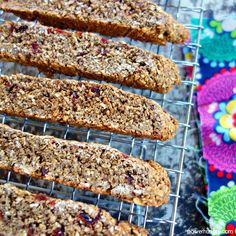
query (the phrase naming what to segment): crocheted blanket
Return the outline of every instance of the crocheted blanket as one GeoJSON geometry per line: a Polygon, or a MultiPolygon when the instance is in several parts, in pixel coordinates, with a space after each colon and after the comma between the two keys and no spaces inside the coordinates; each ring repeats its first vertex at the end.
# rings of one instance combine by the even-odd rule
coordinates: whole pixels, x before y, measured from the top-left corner
{"type": "MultiPolygon", "coordinates": [[[[217,20],[212,18],[203,20],[204,29],[202,36],[201,43],[202,47],[199,54],[199,68],[196,75],[198,86],[196,87],[197,93],[197,108],[199,113],[203,151],[203,156],[206,161],[206,171],[208,186],[208,208],[209,220],[212,235],[236,235],[236,140],[236,19],[217,20]]],[[[185,59],[191,60],[191,51],[184,50],[185,59]]],[[[193,72],[187,68],[189,74],[193,72]]],[[[193,19],[193,24],[197,21],[193,19]]],[[[193,41],[195,36],[193,31],[193,41]]]]}

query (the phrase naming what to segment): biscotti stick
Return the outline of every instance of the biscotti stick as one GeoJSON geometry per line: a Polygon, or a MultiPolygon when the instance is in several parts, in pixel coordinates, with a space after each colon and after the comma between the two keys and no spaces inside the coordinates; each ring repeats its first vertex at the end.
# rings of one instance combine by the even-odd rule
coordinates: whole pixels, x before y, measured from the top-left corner
{"type": "Polygon", "coordinates": [[[27,20],[33,20],[37,19],[43,24],[60,28],[69,28],[78,30],[98,32],[105,35],[116,36],[126,36],[143,41],[147,41],[159,44],[164,45],[168,42],[177,43],[183,43],[189,38],[189,31],[182,25],[177,22],[173,17],[166,13],[158,6],[150,0],[93,0],[89,1],[85,0],[51,0],[47,1],[43,0],[7,0],[9,1],[0,0],[0,9],[13,13],[27,20]]]}
{"type": "Polygon", "coordinates": [[[164,111],[159,104],[142,96],[126,92],[108,84],[100,84],[88,82],[79,82],[75,80],[57,80],[32,77],[20,74],[9,76],[0,76],[0,113],[16,116],[51,122],[55,122],[82,127],[91,128],[139,137],[146,138],[165,140],[172,138],[175,134],[178,125],[176,119],[164,111]]]}
{"type": "Polygon", "coordinates": [[[70,200],[62,200],[49,197],[43,194],[33,194],[27,191],[15,187],[9,184],[0,185],[0,228],[2,236],[10,236],[14,235],[19,236],[47,235],[58,236],[101,235],[130,236],[143,236],[147,235],[147,231],[143,228],[141,228],[123,221],[119,222],[115,219],[107,212],[92,205],[79,202],[75,202],[70,200]]]}
{"type": "Polygon", "coordinates": [[[41,71],[49,71],[52,73],[57,72],[73,76],[77,75],[86,77],[90,79],[103,80],[143,89],[148,89],[162,93],[166,93],[172,89],[174,85],[180,84],[179,72],[177,66],[170,60],[160,55],[153,54],[134,46],[121,42],[115,42],[110,40],[106,40],[90,33],[70,32],[63,31],[39,25],[6,22],[0,26],[0,59],[16,62],[26,65],[38,67],[41,71]]]}
{"type": "Polygon", "coordinates": [[[109,195],[124,201],[141,205],[158,206],[168,202],[168,198],[170,191],[170,181],[165,169],[153,161],[143,161],[139,159],[131,157],[115,149],[108,146],[94,143],[82,143],[74,141],[63,140],[48,136],[38,136],[22,132],[0,124],[0,169],[12,170],[17,173],[55,182],[76,188],[91,191],[98,194],[109,195]]]}

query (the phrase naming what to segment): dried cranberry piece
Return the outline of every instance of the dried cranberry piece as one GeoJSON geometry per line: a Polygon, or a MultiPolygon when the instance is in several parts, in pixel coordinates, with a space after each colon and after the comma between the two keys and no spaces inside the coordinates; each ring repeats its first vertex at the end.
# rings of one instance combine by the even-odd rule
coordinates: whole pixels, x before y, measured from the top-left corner
{"type": "Polygon", "coordinates": [[[47,30],[48,34],[50,34],[54,33],[54,30],[52,28],[48,28],[47,30]]]}
{"type": "Polygon", "coordinates": [[[8,82],[6,82],[5,85],[8,90],[12,87],[12,84],[8,82]]]}
{"type": "Polygon", "coordinates": [[[76,33],[80,38],[83,34],[83,33],[79,31],[77,31],[76,33]]]}
{"type": "Polygon", "coordinates": [[[31,222],[28,227],[27,236],[33,236],[34,234],[33,224],[31,222]]]}
{"type": "Polygon", "coordinates": [[[13,92],[17,92],[19,90],[19,86],[15,84],[14,84],[8,89],[9,93],[13,92]]]}
{"type": "Polygon", "coordinates": [[[14,24],[10,24],[10,32],[12,33],[15,29],[15,25],[14,24]]]}
{"type": "Polygon", "coordinates": [[[108,44],[108,40],[104,39],[106,38],[101,38],[101,42],[104,44],[108,44]]]}
{"type": "Polygon", "coordinates": [[[55,32],[59,34],[64,34],[66,32],[60,29],[55,29],[55,32]]]}
{"type": "Polygon", "coordinates": [[[153,110],[155,109],[155,106],[153,105],[151,105],[150,109],[153,110]]]}
{"type": "Polygon", "coordinates": [[[9,88],[13,85],[11,83],[7,82],[6,81],[5,85],[8,89],[9,88]]]}
{"type": "Polygon", "coordinates": [[[63,224],[62,226],[56,229],[52,232],[52,236],[64,236],[64,234],[65,230],[63,224]]]}
{"type": "Polygon", "coordinates": [[[18,34],[18,32],[23,32],[27,30],[28,28],[28,26],[27,25],[24,25],[20,26],[20,27],[15,29],[15,30],[18,34]]]}
{"type": "Polygon", "coordinates": [[[140,62],[140,66],[145,66],[147,64],[144,62],[140,62]]]}
{"type": "Polygon", "coordinates": [[[40,171],[42,176],[47,176],[45,175],[49,172],[48,169],[47,169],[43,167],[40,169],[40,171]]]}
{"type": "Polygon", "coordinates": [[[78,216],[78,220],[80,220],[86,224],[89,225],[93,225],[95,224],[100,220],[101,216],[101,209],[99,209],[99,211],[95,218],[93,218],[86,213],[86,212],[82,210],[79,214],[78,216]]]}
{"type": "Polygon", "coordinates": [[[70,95],[72,99],[73,104],[74,103],[75,103],[79,96],[78,95],[76,91],[73,91],[73,93],[72,91],[70,95]]]}
{"type": "Polygon", "coordinates": [[[117,220],[115,225],[118,226],[120,222],[121,221],[117,220]]]}
{"type": "Polygon", "coordinates": [[[129,49],[130,48],[128,44],[123,44],[122,47],[126,49],[129,49]]]}
{"type": "Polygon", "coordinates": [[[126,159],[130,158],[129,157],[129,155],[123,153],[123,157],[126,159]]]}
{"type": "Polygon", "coordinates": [[[39,45],[36,41],[34,42],[33,42],[31,46],[32,46],[32,49],[34,54],[38,52],[39,46],[39,45]]]}
{"type": "Polygon", "coordinates": [[[86,211],[83,211],[79,214],[78,218],[84,222],[84,223],[88,224],[92,224],[93,220],[87,213],[84,212],[86,211]]]}
{"type": "Polygon", "coordinates": [[[4,215],[2,211],[0,211],[0,220],[1,222],[4,218],[4,215]]]}
{"type": "Polygon", "coordinates": [[[103,48],[99,49],[97,51],[98,56],[99,55],[103,55],[104,56],[105,54],[106,56],[109,51],[107,49],[103,48]]]}
{"type": "Polygon", "coordinates": [[[89,53],[83,52],[81,52],[77,54],[77,56],[81,56],[81,57],[88,54],[89,53]]]}
{"type": "Polygon", "coordinates": [[[35,196],[36,200],[41,201],[45,201],[49,199],[49,197],[44,194],[38,193],[40,194],[38,194],[35,196]]]}
{"type": "Polygon", "coordinates": [[[132,185],[134,179],[132,175],[129,173],[128,173],[126,177],[127,180],[130,185],[132,185]]]}
{"type": "MultiPolygon", "coordinates": [[[[64,115],[65,114],[58,114],[58,118],[61,119],[63,119],[64,115]]],[[[58,144],[57,143],[57,145],[58,145],[58,144]]]]}
{"type": "Polygon", "coordinates": [[[100,89],[94,86],[95,87],[91,87],[91,91],[94,93],[96,93],[99,97],[100,93],[100,89]]]}
{"type": "Polygon", "coordinates": [[[56,202],[56,200],[51,200],[50,203],[51,206],[55,206],[56,202]]]}

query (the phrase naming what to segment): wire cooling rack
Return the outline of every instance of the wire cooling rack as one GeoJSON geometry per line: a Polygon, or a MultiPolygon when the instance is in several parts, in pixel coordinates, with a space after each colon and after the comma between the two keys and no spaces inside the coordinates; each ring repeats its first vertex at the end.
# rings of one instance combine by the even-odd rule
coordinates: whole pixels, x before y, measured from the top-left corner
{"type": "MultiPolygon", "coordinates": [[[[169,203],[166,205],[158,208],[152,207],[144,207],[119,201],[111,197],[104,196],[78,190],[51,182],[39,180],[28,177],[15,174],[9,171],[0,171],[0,183],[8,182],[31,191],[38,191],[46,193],[54,197],[77,200],[93,204],[110,212],[112,216],[120,220],[126,220],[137,225],[148,229],[150,235],[174,235],[176,220],[178,213],[178,200],[180,197],[180,189],[185,155],[186,151],[195,148],[187,145],[187,136],[190,125],[191,110],[193,106],[192,101],[195,83],[195,74],[198,65],[197,62],[203,14],[203,0],[201,0],[198,7],[184,6],[183,0],[167,1],[155,1],[160,5],[168,12],[175,16],[177,20],[185,24],[190,30],[195,31],[197,36],[195,42],[189,43],[183,46],[194,51],[192,61],[183,61],[180,50],[184,47],[170,44],[164,47],[159,46],[147,43],[143,43],[125,38],[112,38],[115,40],[123,40],[129,43],[153,52],[162,54],[172,59],[178,64],[183,80],[182,85],[166,95],[161,95],[154,92],[128,88],[123,86],[114,85],[125,90],[140,94],[158,102],[179,120],[179,127],[178,132],[175,138],[167,142],[163,142],[152,140],[147,140],[90,129],[77,128],[66,125],[61,125],[41,122],[2,115],[0,115],[0,122],[10,125],[12,127],[35,134],[48,135],[53,135],[60,138],[91,142],[95,142],[109,145],[118,149],[130,155],[146,160],[155,160],[165,167],[171,179],[171,191],[169,203]],[[191,78],[186,79],[186,66],[194,71],[191,78]],[[198,25],[190,25],[190,17],[194,17],[198,19],[198,25]]],[[[18,72],[41,77],[45,75],[40,73],[34,68],[21,66],[17,64],[13,63],[0,62],[0,74],[9,74],[18,72]]],[[[12,15],[0,11],[0,23],[6,20],[20,21],[20,19],[12,15]]],[[[55,77],[64,78],[68,76],[55,75],[55,77]]],[[[75,77],[72,79],[83,79],[85,78],[75,77]]]]}

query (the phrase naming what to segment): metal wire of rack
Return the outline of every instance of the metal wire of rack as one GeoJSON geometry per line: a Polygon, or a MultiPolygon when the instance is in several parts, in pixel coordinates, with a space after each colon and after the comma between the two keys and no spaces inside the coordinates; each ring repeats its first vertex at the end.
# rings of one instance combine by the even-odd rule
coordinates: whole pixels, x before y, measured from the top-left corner
{"type": "MultiPolygon", "coordinates": [[[[159,102],[163,107],[179,119],[179,129],[175,138],[164,143],[159,141],[147,140],[90,129],[86,129],[74,127],[67,125],[62,125],[40,122],[32,120],[0,115],[0,121],[13,127],[36,134],[46,135],[53,135],[65,139],[71,139],[80,141],[95,142],[109,145],[118,149],[130,155],[136,156],[144,160],[151,159],[157,161],[165,167],[170,177],[172,185],[169,204],[160,208],[148,207],[143,207],[119,201],[110,197],[95,194],[70,188],[51,182],[39,180],[24,176],[17,175],[10,171],[0,171],[0,183],[4,183],[8,182],[31,191],[38,191],[46,193],[51,196],[68,199],[68,198],[94,204],[110,212],[113,216],[119,220],[126,220],[148,229],[151,235],[174,235],[177,216],[178,201],[180,197],[180,189],[183,172],[184,157],[186,152],[194,148],[187,145],[187,137],[190,126],[191,110],[193,106],[192,101],[195,83],[195,75],[198,65],[197,61],[200,44],[200,36],[202,27],[203,11],[204,13],[203,4],[204,0],[200,0],[199,7],[182,6],[182,1],[178,0],[173,3],[167,0],[157,2],[166,10],[170,12],[179,20],[182,17],[186,23],[185,14],[191,16],[195,14],[199,20],[198,25],[185,24],[187,28],[196,32],[197,37],[196,41],[184,45],[193,51],[193,57],[191,62],[185,61],[179,56],[180,46],[170,44],[169,46],[163,47],[146,43],[142,43],[128,39],[121,38],[131,44],[142,47],[147,50],[157,53],[161,53],[175,61],[179,65],[183,78],[185,66],[192,68],[193,72],[192,78],[183,80],[182,85],[178,88],[166,95],[161,95],[154,92],[128,88],[124,86],[115,85],[122,89],[137,93],[159,102]]],[[[0,75],[18,72],[42,76],[37,70],[11,63],[0,62],[0,75]]],[[[0,23],[6,20],[20,21],[20,19],[12,15],[0,11],[0,23]]],[[[56,75],[60,78],[62,75],[56,75]]],[[[113,40],[121,40],[119,38],[113,40]]]]}

